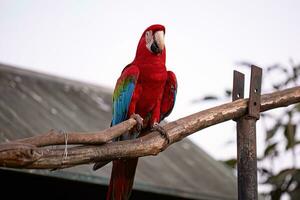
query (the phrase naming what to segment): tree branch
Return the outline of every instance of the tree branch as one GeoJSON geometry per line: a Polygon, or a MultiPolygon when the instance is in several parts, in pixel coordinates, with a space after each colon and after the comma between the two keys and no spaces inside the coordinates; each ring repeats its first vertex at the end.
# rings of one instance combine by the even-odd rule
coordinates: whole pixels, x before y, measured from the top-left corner
{"type": "Polygon", "coordinates": [[[31,144],[38,147],[53,145],[62,145],[66,143],[66,137],[67,139],[67,144],[102,144],[112,140],[112,139],[117,137],[131,130],[136,124],[136,120],[131,118],[117,125],[102,131],[82,133],[78,132],[70,132],[58,131],[52,128],[49,132],[28,138],[16,140],[13,142],[22,143],[26,143],[31,144]]]}
{"type": "MultiPolygon", "coordinates": [[[[82,164],[93,163],[99,161],[107,161],[121,158],[142,157],[140,156],[156,155],[173,143],[177,142],[191,134],[207,127],[236,118],[246,115],[247,109],[248,99],[242,99],[234,102],[227,103],[222,105],[205,110],[169,123],[164,126],[170,139],[170,143],[168,145],[158,132],[151,132],[142,137],[132,140],[107,143],[99,146],[77,146],[68,149],[67,156],[64,149],[37,148],[34,142],[26,143],[8,143],[0,145],[0,166],[19,168],[30,168],[43,169],[64,168],[82,164]]],[[[261,96],[261,112],[289,105],[300,102],[300,86],[288,89],[261,96]]],[[[130,126],[123,128],[128,131],[134,123],[129,123],[130,126]]],[[[26,139],[22,140],[18,140],[18,142],[26,142],[26,139]]],[[[76,133],[85,138],[84,134],[76,133]]],[[[107,132],[114,128],[112,126],[107,132]]],[[[64,144],[64,141],[58,144],[64,144]]],[[[85,139],[85,141],[90,141],[85,139]]]]}

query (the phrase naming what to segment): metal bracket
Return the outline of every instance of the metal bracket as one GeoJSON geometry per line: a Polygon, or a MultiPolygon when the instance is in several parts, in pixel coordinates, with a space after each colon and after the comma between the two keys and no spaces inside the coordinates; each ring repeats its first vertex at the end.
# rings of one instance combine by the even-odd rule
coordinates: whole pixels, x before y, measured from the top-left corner
{"type": "Polygon", "coordinates": [[[232,100],[234,101],[239,99],[243,99],[244,97],[244,74],[240,72],[234,70],[233,88],[232,95],[232,100]]]}
{"type": "MultiPolygon", "coordinates": [[[[244,76],[245,78],[244,74],[235,70],[234,69],[233,80],[233,84],[232,97],[232,101],[235,101],[239,99],[243,99],[244,97],[244,76]]],[[[235,121],[237,121],[237,119],[232,119],[235,121]]]]}
{"type": "Polygon", "coordinates": [[[260,116],[260,112],[261,92],[262,72],[262,69],[256,66],[252,65],[251,68],[251,77],[250,86],[249,97],[248,112],[248,116],[251,117],[252,117],[258,120],[260,116]]]}

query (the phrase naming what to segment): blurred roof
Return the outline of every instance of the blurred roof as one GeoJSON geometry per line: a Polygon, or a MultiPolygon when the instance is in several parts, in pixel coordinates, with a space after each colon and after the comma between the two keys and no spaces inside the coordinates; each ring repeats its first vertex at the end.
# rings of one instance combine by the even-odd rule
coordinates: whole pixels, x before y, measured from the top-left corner
{"type": "MultiPolygon", "coordinates": [[[[111,116],[111,90],[106,88],[89,84],[35,72],[0,64],[0,142],[22,138],[44,133],[53,128],[69,131],[86,131],[101,130],[109,127],[111,116]]],[[[212,158],[188,139],[187,139],[173,145],[157,156],[149,156],[141,158],[139,162],[135,180],[134,189],[158,193],[174,195],[182,197],[200,199],[237,199],[236,183],[236,179],[232,172],[222,164],[212,158]]],[[[21,170],[31,173],[57,177],[105,185],[107,185],[110,175],[111,164],[110,164],[95,172],[90,165],[83,165],[71,168],[56,171],[40,170],[21,170]]]]}

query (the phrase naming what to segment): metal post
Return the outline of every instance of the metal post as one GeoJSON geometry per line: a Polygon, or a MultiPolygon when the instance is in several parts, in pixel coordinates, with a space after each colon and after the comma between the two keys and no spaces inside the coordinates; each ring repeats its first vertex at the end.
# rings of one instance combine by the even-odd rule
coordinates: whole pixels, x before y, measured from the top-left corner
{"type": "MultiPolygon", "coordinates": [[[[248,113],[244,116],[240,118],[235,120],[237,123],[237,155],[238,177],[238,200],[257,200],[258,196],[257,189],[257,169],[256,146],[256,122],[259,118],[260,110],[260,100],[261,86],[262,72],[261,68],[255,66],[251,66],[251,72],[250,93],[248,109],[248,113]]],[[[238,99],[243,98],[244,80],[244,75],[238,72],[234,72],[233,97],[233,101],[238,99]]]]}

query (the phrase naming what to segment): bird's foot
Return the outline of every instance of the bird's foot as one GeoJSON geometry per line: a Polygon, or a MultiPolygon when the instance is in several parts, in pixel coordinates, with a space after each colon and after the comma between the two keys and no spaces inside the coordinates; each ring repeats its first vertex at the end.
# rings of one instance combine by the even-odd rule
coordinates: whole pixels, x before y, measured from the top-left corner
{"type": "Polygon", "coordinates": [[[136,130],[137,132],[141,132],[141,131],[143,127],[143,118],[138,114],[133,114],[129,117],[135,119],[137,123],[136,126],[136,130]]]}
{"type": "Polygon", "coordinates": [[[156,122],[156,123],[153,124],[151,130],[154,131],[158,131],[161,135],[163,137],[166,139],[168,145],[170,143],[170,139],[168,134],[167,133],[165,129],[156,122]]]}

